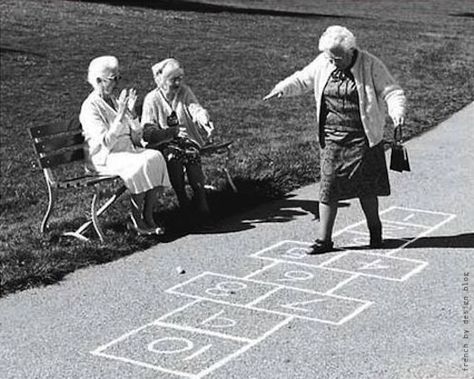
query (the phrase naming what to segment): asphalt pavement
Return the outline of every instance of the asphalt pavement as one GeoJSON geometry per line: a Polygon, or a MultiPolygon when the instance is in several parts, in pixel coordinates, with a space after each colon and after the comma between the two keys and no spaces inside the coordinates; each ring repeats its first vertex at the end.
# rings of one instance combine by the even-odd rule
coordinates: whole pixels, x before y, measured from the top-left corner
{"type": "Polygon", "coordinates": [[[384,247],[376,250],[367,248],[367,231],[358,201],[342,202],[335,227],[336,252],[315,256],[305,255],[309,245],[317,236],[317,184],[302,188],[283,199],[228,219],[213,231],[189,235],[110,263],[77,271],[57,284],[25,291],[0,299],[0,378],[195,378],[422,379],[469,379],[474,377],[474,326],[472,305],[474,301],[474,102],[431,131],[406,143],[413,171],[402,173],[390,172],[392,196],[380,199],[386,242],[384,247]]]}

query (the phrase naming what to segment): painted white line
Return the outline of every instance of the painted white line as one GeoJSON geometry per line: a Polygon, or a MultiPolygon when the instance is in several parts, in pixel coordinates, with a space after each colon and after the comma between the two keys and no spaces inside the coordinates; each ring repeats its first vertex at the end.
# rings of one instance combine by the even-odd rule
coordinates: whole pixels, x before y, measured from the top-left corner
{"type": "Polygon", "coordinates": [[[175,324],[164,322],[157,322],[153,325],[159,326],[164,328],[168,328],[183,331],[194,333],[203,334],[239,342],[248,343],[255,340],[243,337],[239,337],[218,332],[211,331],[206,329],[202,329],[188,326],[175,324]]]}
{"type": "Polygon", "coordinates": [[[374,303],[370,301],[367,301],[366,304],[363,305],[357,309],[351,314],[350,314],[342,319],[337,323],[337,325],[341,325],[357,316],[358,315],[362,312],[364,311],[374,303]]]}
{"type": "Polygon", "coordinates": [[[175,288],[177,288],[181,287],[184,285],[196,280],[197,279],[206,275],[207,275],[207,272],[202,272],[204,273],[199,274],[194,277],[193,277],[186,281],[180,283],[164,291],[167,293],[176,293],[174,292],[175,288]]]}
{"type": "Polygon", "coordinates": [[[264,266],[264,267],[253,272],[243,277],[243,279],[248,279],[271,268],[281,263],[276,260],[272,260],[274,261],[268,265],[264,266]]]}
{"type": "Polygon", "coordinates": [[[343,252],[333,257],[328,260],[321,263],[320,263],[318,267],[325,267],[326,265],[331,263],[339,259],[344,256],[348,255],[351,252],[347,250],[348,251],[343,251],[343,252]]]}
{"type": "Polygon", "coordinates": [[[181,377],[196,379],[196,375],[168,369],[158,366],[128,358],[121,357],[103,353],[92,354],[99,356],[127,363],[132,364],[150,369],[151,369],[169,374],[175,375],[181,377]]]}
{"type": "Polygon", "coordinates": [[[151,324],[162,321],[168,317],[172,315],[180,312],[183,310],[200,302],[202,300],[195,300],[188,303],[181,307],[177,308],[172,311],[167,313],[167,314],[161,316],[153,322],[151,324]]]}
{"type": "Polygon", "coordinates": [[[385,255],[390,256],[391,256],[397,253],[403,249],[407,246],[413,243],[419,239],[431,233],[445,224],[451,221],[455,218],[456,218],[456,215],[452,214],[449,217],[441,222],[422,233],[418,235],[418,236],[397,248],[392,250],[385,255]]]}
{"type": "Polygon", "coordinates": [[[246,304],[246,306],[250,307],[258,303],[272,295],[273,293],[277,292],[283,288],[283,287],[279,286],[281,287],[277,287],[269,291],[265,294],[258,298],[246,304]]]}
{"type": "Polygon", "coordinates": [[[413,227],[418,228],[428,229],[432,227],[432,225],[428,225],[412,223],[396,221],[392,220],[388,220],[381,218],[381,223],[382,221],[383,226],[385,226],[388,224],[392,224],[396,225],[413,227]]]}
{"type": "Polygon", "coordinates": [[[279,246],[286,244],[290,244],[303,245],[311,246],[312,242],[306,242],[291,240],[283,240],[268,247],[251,254],[249,257],[256,258],[271,260],[278,259],[276,258],[269,258],[267,257],[261,258],[260,255],[279,246]]]}
{"type": "MultiPolygon", "coordinates": [[[[444,213],[446,212],[432,211],[414,208],[401,207],[397,206],[393,206],[389,208],[390,210],[393,209],[400,209],[405,210],[422,213],[434,214],[439,215],[451,216],[454,214],[444,213]]],[[[380,212],[381,214],[383,213],[381,212],[380,212]]]]}
{"type": "Polygon", "coordinates": [[[342,229],[337,231],[338,232],[333,233],[333,237],[336,237],[340,235],[345,232],[349,231],[351,229],[359,226],[360,225],[364,224],[366,222],[363,220],[358,222],[347,226],[342,229]]]}
{"type": "Polygon", "coordinates": [[[106,344],[100,346],[93,351],[89,352],[94,355],[100,354],[103,350],[104,350],[117,343],[127,338],[132,335],[137,333],[142,330],[153,325],[153,321],[152,323],[148,323],[142,326],[124,334],[110,342],[106,344]]]}
{"type": "Polygon", "coordinates": [[[415,214],[410,214],[410,215],[404,218],[403,220],[404,222],[409,220],[415,216],[415,214]]]}
{"type": "Polygon", "coordinates": [[[330,289],[325,292],[326,295],[332,295],[333,293],[347,284],[360,276],[362,276],[358,273],[357,273],[344,280],[339,283],[334,287],[330,289]]]}
{"type": "Polygon", "coordinates": [[[401,281],[404,281],[408,279],[414,275],[420,272],[428,266],[428,262],[422,262],[424,263],[420,264],[421,265],[410,272],[405,275],[405,276],[401,278],[401,281]]]}
{"type": "Polygon", "coordinates": [[[359,235],[368,236],[370,235],[369,232],[365,232],[354,230],[348,230],[345,232],[354,234],[359,235]]]}
{"type": "Polygon", "coordinates": [[[260,337],[252,342],[226,357],[220,361],[215,363],[206,369],[197,374],[195,378],[198,379],[202,378],[210,373],[223,366],[230,361],[246,351],[260,343],[265,339],[274,333],[294,319],[295,317],[291,316],[286,319],[265,333],[260,337]]]}

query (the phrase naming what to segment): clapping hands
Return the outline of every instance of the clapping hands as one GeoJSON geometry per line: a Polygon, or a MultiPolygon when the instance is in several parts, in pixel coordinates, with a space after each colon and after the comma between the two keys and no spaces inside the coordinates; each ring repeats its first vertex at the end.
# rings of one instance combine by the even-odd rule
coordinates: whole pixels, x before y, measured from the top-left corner
{"type": "Polygon", "coordinates": [[[136,117],[135,106],[138,97],[135,89],[123,89],[120,94],[119,98],[117,99],[118,107],[118,114],[122,117],[127,111],[134,118],[136,117]]]}

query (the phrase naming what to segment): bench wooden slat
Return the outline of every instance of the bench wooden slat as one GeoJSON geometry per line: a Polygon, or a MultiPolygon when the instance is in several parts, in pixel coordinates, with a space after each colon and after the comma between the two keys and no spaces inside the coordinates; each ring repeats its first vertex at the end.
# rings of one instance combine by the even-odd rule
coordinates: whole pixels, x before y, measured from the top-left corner
{"type": "Polygon", "coordinates": [[[35,141],[35,148],[37,153],[42,154],[56,151],[60,149],[65,148],[71,147],[77,145],[82,145],[84,141],[84,138],[81,132],[76,132],[75,134],[69,135],[61,135],[49,138],[42,139],[35,141]]]}
{"type": "Polygon", "coordinates": [[[77,131],[82,129],[79,120],[72,119],[69,123],[59,122],[48,124],[46,125],[36,126],[29,128],[30,135],[33,139],[46,137],[51,136],[62,133],[69,132],[77,131]]]}
{"type": "Polygon", "coordinates": [[[121,178],[119,176],[111,175],[89,175],[87,176],[79,177],[61,181],[57,183],[57,188],[73,188],[89,186],[108,181],[113,181],[121,178]]]}
{"type": "Polygon", "coordinates": [[[229,148],[233,141],[228,141],[223,143],[217,144],[206,145],[204,146],[200,149],[200,153],[203,155],[210,155],[216,153],[222,152],[229,148]]]}
{"type": "Polygon", "coordinates": [[[78,149],[72,150],[57,154],[53,154],[45,156],[40,158],[40,164],[42,169],[48,168],[52,168],[64,164],[76,161],[84,160],[84,151],[82,147],[78,149]]]}

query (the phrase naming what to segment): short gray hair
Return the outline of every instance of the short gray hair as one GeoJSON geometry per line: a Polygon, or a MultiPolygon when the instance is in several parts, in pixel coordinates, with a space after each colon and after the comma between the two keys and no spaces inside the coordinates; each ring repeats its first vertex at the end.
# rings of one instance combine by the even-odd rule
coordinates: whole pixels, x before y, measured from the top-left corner
{"type": "Polygon", "coordinates": [[[113,56],[102,56],[94,58],[90,63],[88,70],[88,81],[95,90],[98,86],[97,79],[100,78],[104,78],[104,76],[109,76],[110,72],[118,69],[118,59],[113,56]]]}
{"type": "Polygon", "coordinates": [[[346,28],[342,26],[334,25],[327,28],[320,38],[318,47],[320,51],[327,51],[332,49],[336,47],[340,47],[347,51],[352,50],[356,48],[356,39],[352,32],[346,28]]]}

